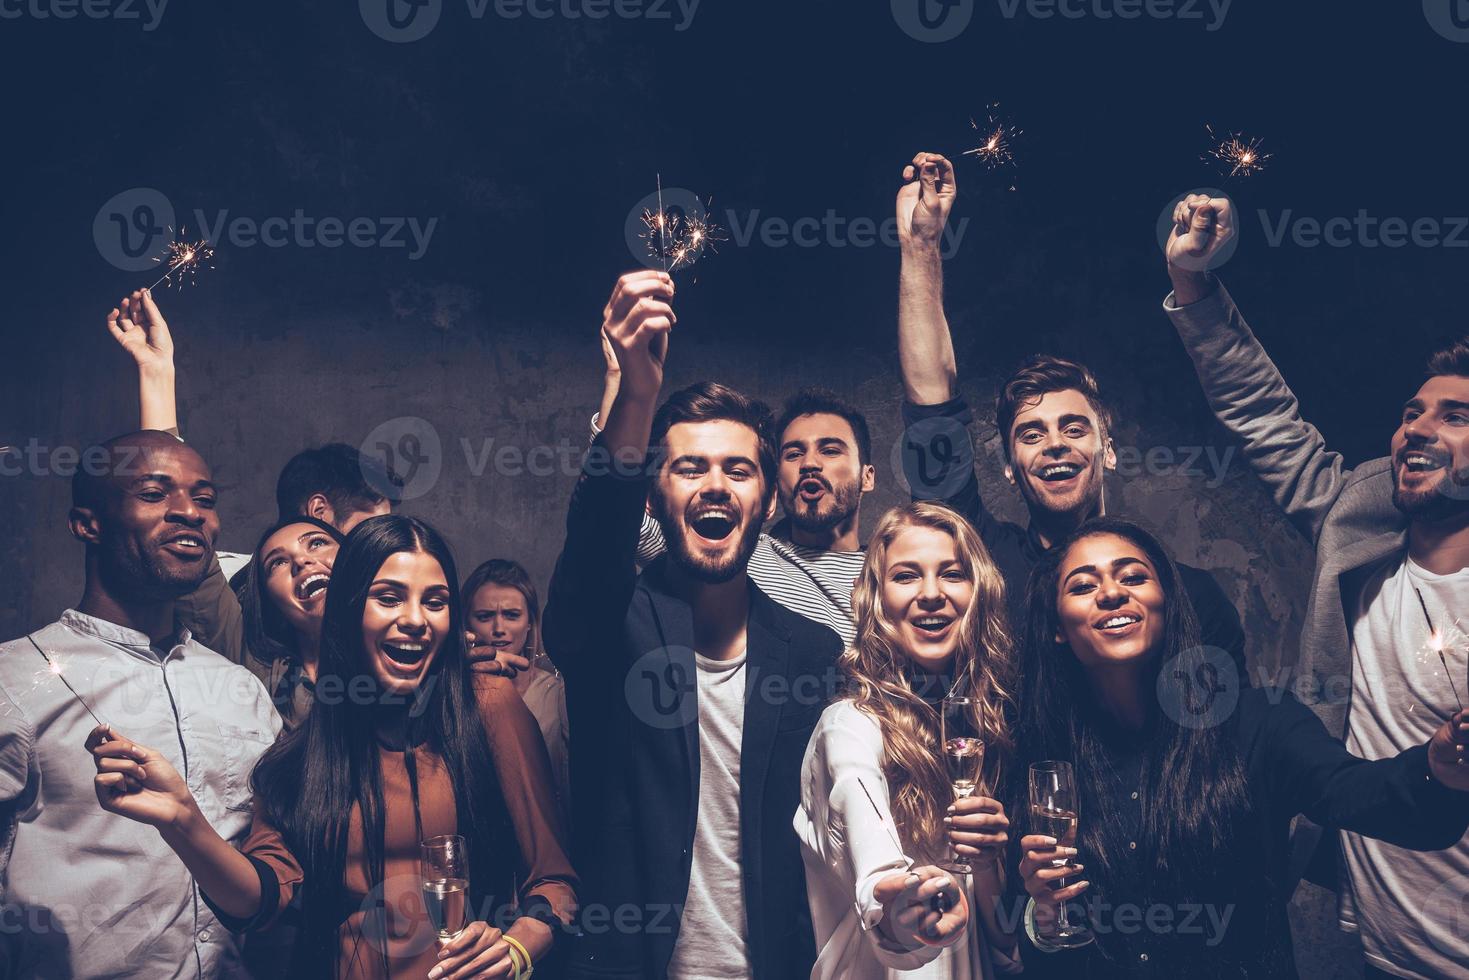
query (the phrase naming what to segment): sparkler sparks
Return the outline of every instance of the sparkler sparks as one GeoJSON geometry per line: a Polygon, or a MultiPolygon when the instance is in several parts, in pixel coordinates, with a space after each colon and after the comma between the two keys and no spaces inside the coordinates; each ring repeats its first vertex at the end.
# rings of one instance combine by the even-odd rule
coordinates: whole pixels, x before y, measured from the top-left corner
{"type": "Polygon", "coordinates": [[[1463,704],[1453,672],[1449,669],[1446,652],[1469,651],[1469,635],[1462,631],[1457,622],[1443,630],[1431,627],[1428,637],[1420,651],[1419,659],[1431,662],[1432,658],[1436,658],[1442,667],[1452,691],[1459,710],[1463,711],[1463,704]]]}
{"type": "Polygon", "coordinates": [[[1229,178],[1250,176],[1260,172],[1272,155],[1262,150],[1262,140],[1258,138],[1248,138],[1239,133],[1231,133],[1227,138],[1220,140],[1211,127],[1206,127],[1211,139],[1217,143],[1202,158],[1212,162],[1229,178]]]}
{"type": "Polygon", "coordinates": [[[62,660],[54,659],[45,652],[29,634],[27,638],[45,661],[46,667],[37,672],[37,685],[41,680],[43,675],[48,673],[61,681],[76,700],[100,726],[104,724],[84,698],[76,690],[65,676],[65,664],[62,660]]]}
{"type": "Polygon", "coordinates": [[[970,127],[982,136],[982,143],[971,149],[963,151],[963,155],[972,157],[993,170],[1014,162],[1013,148],[1015,139],[1022,135],[1022,131],[1010,125],[997,114],[998,105],[991,105],[989,109],[986,125],[982,127],[971,116],[970,127]]]}
{"type": "Polygon", "coordinates": [[[201,266],[213,269],[213,265],[204,265],[214,257],[214,248],[204,239],[191,242],[187,240],[186,229],[181,229],[180,234],[166,245],[164,254],[152,260],[167,267],[165,273],[148,288],[156,288],[160,283],[181,288],[186,284],[193,285],[201,266]]]}
{"type": "Polygon", "coordinates": [[[705,249],[717,253],[717,243],[728,239],[725,230],[702,216],[663,208],[660,174],[658,184],[658,206],[656,210],[645,209],[641,217],[644,228],[641,236],[647,244],[649,256],[660,262],[664,271],[672,273],[693,265],[703,254],[705,249]]]}

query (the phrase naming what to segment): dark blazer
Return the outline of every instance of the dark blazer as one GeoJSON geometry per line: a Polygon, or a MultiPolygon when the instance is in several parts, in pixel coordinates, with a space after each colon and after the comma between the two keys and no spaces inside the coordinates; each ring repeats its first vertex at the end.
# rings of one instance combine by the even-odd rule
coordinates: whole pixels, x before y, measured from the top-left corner
{"type": "MultiPolygon", "coordinates": [[[[583,877],[581,935],[570,940],[570,975],[648,980],[666,975],[688,889],[699,789],[698,705],[692,608],[670,588],[678,567],[665,557],[638,576],[634,560],[650,479],[599,472],[590,463],[579,480],[569,510],[566,542],[552,578],[544,619],[545,639],[565,679],[568,720],[575,739],[571,755],[573,856],[583,877]]],[[[800,853],[791,821],[799,803],[799,772],[805,748],[830,692],[841,643],[832,631],[779,606],[750,583],[745,717],[741,753],[741,844],[750,956],[755,978],[808,977],[815,955],[800,853]]]]}

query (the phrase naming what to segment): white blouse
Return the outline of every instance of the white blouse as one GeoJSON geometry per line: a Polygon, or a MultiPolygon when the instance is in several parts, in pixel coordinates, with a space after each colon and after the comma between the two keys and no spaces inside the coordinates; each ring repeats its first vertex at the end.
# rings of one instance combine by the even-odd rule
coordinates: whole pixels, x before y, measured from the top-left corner
{"type": "Polygon", "coordinates": [[[800,839],[817,951],[811,980],[992,980],[996,964],[1007,973],[1020,965],[997,952],[993,964],[982,926],[974,920],[975,902],[970,896],[971,921],[964,937],[948,947],[924,947],[911,951],[893,945],[877,930],[886,909],[872,896],[877,882],[888,875],[933,862],[932,858],[911,858],[900,848],[890,807],[889,787],[883,774],[883,744],[877,720],[847,699],[825,708],[805,753],[802,770],[801,805],[793,820],[800,839]]]}

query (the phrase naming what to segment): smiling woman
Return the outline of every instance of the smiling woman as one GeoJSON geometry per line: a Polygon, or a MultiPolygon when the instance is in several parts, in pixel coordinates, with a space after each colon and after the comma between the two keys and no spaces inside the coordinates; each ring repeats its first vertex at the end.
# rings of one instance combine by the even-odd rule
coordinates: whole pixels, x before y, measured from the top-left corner
{"type": "MultiPolygon", "coordinates": [[[[336,560],[322,624],[316,700],[302,724],[275,744],[257,766],[251,783],[256,793],[254,826],[237,851],[202,821],[186,784],[158,754],[120,738],[91,745],[101,771],[116,780],[100,798],[104,807],[157,827],[196,877],[206,900],[229,929],[244,932],[270,927],[299,894],[301,918],[291,975],[462,980],[528,955],[537,963],[549,953],[561,923],[570,921],[575,879],[562,846],[563,832],[546,755],[534,720],[505,678],[471,683],[455,569],[446,544],[432,528],[408,517],[388,516],[366,520],[347,538],[336,560]],[[420,842],[452,834],[468,840],[468,925],[441,947],[421,896],[420,842]]],[[[269,573],[283,574],[287,553],[312,535],[300,524],[283,528],[257,562],[269,573]]],[[[293,594],[310,599],[311,557],[296,557],[293,594]]]]}
{"type": "MultiPolygon", "coordinates": [[[[1017,762],[1065,761],[1076,772],[1079,822],[1074,846],[1064,846],[1049,827],[1021,815],[1017,859],[1024,888],[1034,904],[1031,938],[1040,953],[1055,952],[1043,928],[1060,902],[1078,904],[1077,914],[1090,917],[1095,943],[1067,968],[1091,976],[1293,977],[1295,968],[1286,916],[1288,832],[1295,815],[1416,850],[1442,849],[1460,838],[1469,822],[1469,771],[1456,764],[1455,744],[1469,735],[1445,722],[1430,743],[1372,763],[1356,757],[1329,734],[1315,715],[1284,691],[1239,688],[1221,654],[1204,646],[1178,568],[1153,536],[1130,521],[1098,518],[1047,553],[1032,575],[1021,660],[1020,714],[1016,732],[1017,762]]],[[[1012,779],[1005,798],[1026,815],[1024,781],[1012,779]]]]}

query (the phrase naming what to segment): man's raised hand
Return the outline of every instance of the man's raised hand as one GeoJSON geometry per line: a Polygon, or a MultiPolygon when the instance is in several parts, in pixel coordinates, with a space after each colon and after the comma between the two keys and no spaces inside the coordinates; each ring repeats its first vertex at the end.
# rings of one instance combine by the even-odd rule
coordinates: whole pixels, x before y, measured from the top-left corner
{"type": "Polygon", "coordinates": [[[1208,271],[1220,262],[1220,254],[1234,239],[1236,228],[1232,204],[1227,198],[1212,198],[1204,194],[1191,194],[1180,200],[1174,210],[1172,227],[1165,250],[1170,276],[1174,283],[1178,305],[1187,305],[1203,297],[1211,288],[1207,275],[1208,271]]]}
{"type": "Polygon", "coordinates": [[[957,186],[952,164],[941,154],[923,152],[916,155],[912,162],[903,168],[904,183],[897,194],[896,211],[900,243],[904,247],[937,247],[941,240],[945,225],[957,195],[957,186]]]}
{"type": "Polygon", "coordinates": [[[671,305],[675,289],[672,278],[660,270],[643,270],[624,275],[618,280],[604,309],[603,333],[621,370],[620,391],[654,399],[661,386],[668,345],[668,336],[677,320],[671,305]]]}

